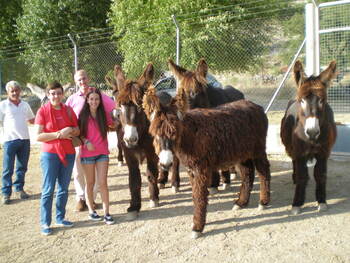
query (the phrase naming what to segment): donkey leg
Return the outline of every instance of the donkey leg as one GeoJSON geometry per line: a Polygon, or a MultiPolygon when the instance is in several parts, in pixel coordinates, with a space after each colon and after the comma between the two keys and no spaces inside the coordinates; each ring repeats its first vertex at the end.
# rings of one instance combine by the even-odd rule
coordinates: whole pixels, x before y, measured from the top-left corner
{"type": "Polygon", "coordinates": [[[221,171],[221,178],[223,182],[223,190],[227,190],[229,188],[230,182],[230,171],[228,170],[224,170],[226,171],[221,171]]]}
{"type": "MultiPolygon", "coordinates": [[[[122,166],[124,161],[122,149],[123,148],[119,145],[118,146],[118,154],[117,158],[118,162],[118,166],[122,166]]],[[[119,142],[117,143],[119,144],[119,142]]]]}
{"type": "Polygon", "coordinates": [[[150,207],[158,207],[159,205],[159,189],[157,184],[158,176],[158,159],[154,152],[153,158],[149,158],[149,156],[147,156],[147,165],[146,174],[148,181],[149,190],[150,196],[150,207]]]}
{"type": "Polygon", "coordinates": [[[172,187],[173,192],[175,193],[179,192],[180,183],[179,168],[180,163],[178,158],[175,155],[174,157],[172,167],[171,172],[172,170],[172,177],[171,181],[172,187]]]}
{"type": "Polygon", "coordinates": [[[192,238],[198,238],[201,234],[204,228],[204,227],[206,220],[206,216],[208,200],[207,177],[212,175],[210,173],[206,174],[202,173],[196,173],[194,176],[193,180],[192,189],[192,194],[194,206],[193,226],[192,229],[192,238]]]}
{"type": "Polygon", "coordinates": [[[117,158],[118,162],[118,166],[122,166],[124,160],[123,155],[123,150],[122,146],[123,136],[121,128],[122,127],[118,128],[116,132],[117,134],[117,140],[118,140],[117,142],[118,154],[117,158]]]}
{"type": "Polygon", "coordinates": [[[218,193],[218,187],[220,183],[220,175],[218,171],[213,171],[209,181],[208,182],[210,186],[209,187],[209,191],[210,195],[214,195],[218,193]]]}
{"type": "Polygon", "coordinates": [[[266,207],[270,201],[270,184],[271,178],[270,169],[270,165],[268,160],[266,154],[265,154],[264,158],[255,160],[255,165],[260,181],[260,195],[259,210],[262,210],[266,208],[266,207]]]}
{"type": "Polygon", "coordinates": [[[306,159],[304,159],[300,158],[300,159],[295,160],[295,178],[296,184],[293,202],[292,205],[292,214],[296,215],[300,213],[300,209],[303,204],[304,204],[305,200],[305,193],[308,180],[308,170],[306,164],[306,159]]]}
{"type": "Polygon", "coordinates": [[[316,161],[317,160],[316,164],[314,168],[314,176],[316,183],[316,199],[318,203],[318,209],[319,211],[323,211],[327,210],[326,199],[326,191],[327,171],[327,158],[316,157],[316,161]]]}
{"type": "Polygon", "coordinates": [[[159,189],[164,189],[165,187],[165,185],[168,181],[168,176],[169,172],[168,171],[160,170],[158,181],[159,185],[159,189]]]}
{"type": "Polygon", "coordinates": [[[129,186],[131,197],[130,205],[128,209],[127,208],[128,215],[128,219],[131,220],[136,219],[137,215],[141,208],[141,175],[140,173],[138,159],[129,152],[127,152],[125,156],[126,156],[126,160],[129,172],[129,186]]]}
{"type": "Polygon", "coordinates": [[[236,169],[239,171],[241,178],[241,184],[239,196],[238,200],[235,203],[233,210],[237,210],[246,206],[247,206],[248,202],[249,202],[250,194],[253,185],[254,175],[254,165],[252,160],[247,160],[249,161],[246,161],[236,165],[236,169]]]}

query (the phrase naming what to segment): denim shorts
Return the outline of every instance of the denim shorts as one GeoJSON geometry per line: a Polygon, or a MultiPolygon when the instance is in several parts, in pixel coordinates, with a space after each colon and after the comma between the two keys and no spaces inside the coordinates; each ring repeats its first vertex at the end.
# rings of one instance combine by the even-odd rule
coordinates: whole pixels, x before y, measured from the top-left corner
{"type": "Polygon", "coordinates": [[[98,162],[108,161],[109,160],[109,156],[104,154],[99,155],[90,157],[81,157],[81,163],[84,164],[94,164],[98,162]]]}

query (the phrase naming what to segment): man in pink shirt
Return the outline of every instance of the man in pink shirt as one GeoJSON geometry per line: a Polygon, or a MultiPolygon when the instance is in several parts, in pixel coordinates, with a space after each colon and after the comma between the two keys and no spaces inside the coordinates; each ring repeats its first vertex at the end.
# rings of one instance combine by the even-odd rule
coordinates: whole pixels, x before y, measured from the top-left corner
{"type": "MultiPolygon", "coordinates": [[[[74,80],[76,84],[79,88],[79,90],[68,98],[65,105],[71,106],[78,117],[80,113],[85,102],[86,95],[90,91],[95,88],[89,86],[89,79],[87,74],[85,70],[78,70],[74,76],[74,80]]],[[[74,184],[76,192],[76,198],[77,202],[76,211],[83,211],[87,208],[85,198],[85,180],[81,164],[80,157],[80,151],[79,147],[76,147],[76,156],[74,168],[73,172],[74,180],[74,184]]],[[[115,107],[115,102],[109,97],[102,92],[102,101],[106,112],[109,116],[115,107]]],[[[95,200],[98,189],[98,186],[96,182],[94,189],[94,198],[95,200]]]]}

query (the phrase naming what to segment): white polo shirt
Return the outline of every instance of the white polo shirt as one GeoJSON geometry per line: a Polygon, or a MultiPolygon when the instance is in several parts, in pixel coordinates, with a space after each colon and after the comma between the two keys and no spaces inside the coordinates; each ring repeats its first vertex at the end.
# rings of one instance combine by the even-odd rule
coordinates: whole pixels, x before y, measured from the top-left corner
{"type": "Polygon", "coordinates": [[[0,120],[3,125],[3,138],[0,140],[4,142],[19,139],[29,139],[28,120],[33,119],[35,116],[32,111],[28,103],[21,100],[18,106],[14,104],[7,99],[0,102],[0,120]]]}

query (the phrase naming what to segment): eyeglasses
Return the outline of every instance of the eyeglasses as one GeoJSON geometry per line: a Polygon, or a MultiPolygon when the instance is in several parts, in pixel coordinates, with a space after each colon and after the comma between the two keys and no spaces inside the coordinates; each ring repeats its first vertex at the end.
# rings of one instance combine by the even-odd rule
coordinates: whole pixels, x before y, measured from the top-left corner
{"type": "Polygon", "coordinates": [[[49,92],[49,95],[53,96],[57,95],[55,96],[59,96],[63,94],[62,92],[49,92]]]}

